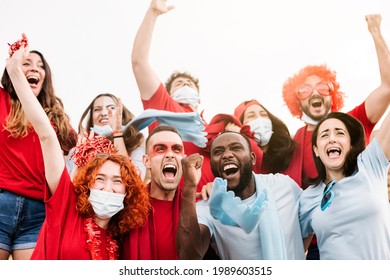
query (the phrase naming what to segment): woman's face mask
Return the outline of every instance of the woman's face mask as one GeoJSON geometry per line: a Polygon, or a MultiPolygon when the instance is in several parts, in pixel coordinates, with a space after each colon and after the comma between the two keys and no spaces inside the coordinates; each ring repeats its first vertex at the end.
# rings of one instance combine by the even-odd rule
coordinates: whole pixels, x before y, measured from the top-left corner
{"type": "Polygon", "coordinates": [[[260,143],[260,146],[264,146],[268,144],[273,133],[272,128],[272,123],[270,119],[260,117],[248,123],[247,125],[249,125],[252,132],[254,132],[254,137],[257,142],[260,143]]]}
{"type": "Polygon", "coordinates": [[[91,189],[90,192],[89,200],[97,217],[102,219],[106,219],[110,218],[120,211],[124,208],[123,201],[126,194],[122,194],[104,191],[95,189],[91,189]]]}
{"type": "Polygon", "coordinates": [[[196,110],[200,102],[199,94],[195,89],[188,86],[185,86],[180,88],[173,93],[172,98],[179,103],[184,104],[188,104],[192,109],[196,110]]]}
{"type": "MultiPolygon", "coordinates": [[[[91,129],[95,133],[99,135],[101,135],[108,136],[112,134],[113,130],[111,126],[107,124],[107,125],[102,126],[98,125],[94,125],[91,129]]],[[[122,124],[122,130],[125,130],[126,126],[123,126],[122,124]]]]}

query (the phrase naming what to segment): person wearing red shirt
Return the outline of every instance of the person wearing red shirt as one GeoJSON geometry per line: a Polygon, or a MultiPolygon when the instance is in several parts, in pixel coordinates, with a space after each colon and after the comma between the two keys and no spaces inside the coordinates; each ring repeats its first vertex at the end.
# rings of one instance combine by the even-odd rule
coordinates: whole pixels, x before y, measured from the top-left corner
{"type": "MultiPolygon", "coordinates": [[[[340,91],[340,86],[336,79],[336,73],[328,68],[326,65],[309,65],[300,70],[300,71],[287,79],[283,86],[283,98],[292,115],[300,119],[305,122],[305,126],[299,129],[295,134],[294,139],[298,144],[292,160],[293,162],[291,172],[298,175],[294,178],[301,187],[305,189],[312,183],[310,179],[318,176],[312,154],[312,133],[318,122],[329,113],[338,111],[343,107],[344,101],[344,93],[340,91]]],[[[381,84],[372,92],[368,96],[363,103],[347,113],[359,120],[364,125],[366,142],[368,142],[372,131],[377,122],[379,121],[387,109],[390,102],[390,52],[380,30],[381,16],[377,14],[366,16],[366,20],[375,45],[379,66],[381,80],[381,84]]],[[[312,255],[310,246],[308,255],[308,259],[319,259],[318,251],[312,255]]]]}
{"type": "Polygon", "coordinates": [[[128,158],[120,155],[114,155],[115,151],[113,144],[107,139],[102,136],[89,144],[86,151],[94,150],[95,154],[90,154],[82,160],[83,164],[78,164],[79,168],[72,183],[69,174],[66,169],[62,150],[57,135],[28,82],[23,70],[23,64],[29,56],[28,50],[22,46],[7,60],[6,68],[26,116],[37,134],[41,146],[45,173],[46,187],[44,188],[45,198],[46,217],[39,234],[36,247],[32,254],[31,259],[53,259],[90,260],[117,259],[119,252],[119,240],[133,228],[143,224],[150,208],[148,195],[138,174],[128,158]]]}
{"type": "Polygon", "coordinates": [[[159,125],[151,132],[146,140],[146,153],[144,156],[144,163],[150,175],[150,182],[146,188],[149,192],[152,209],[148,217],[148,220],[144,227],[134,229],[127,238],[123,241],[121,259],[135,259],[172,260],[177,259],[176,246],[176,235],[179,218],[182,199],[182,190],[179,185],[183,173],[181,161],[185,156],[183,141],[177,130],[173,126],[159,125]]]}
{"type": "MultiPolygon", "coordinates": [[[[24,110],[18,98],[14,83],[10,78],[9,69],[6,68],[1,79],[0,98],[0,204],[0,259],[8,260],[11,254],[13,260],[29,259],[34,249],[38,235],[45,217],[44,197],[45,181],[45,173],[41,146],[38,135],[27,119],[24,110]]],[[[46,117],[52,124],[51,129],[56,132],[63,154],[67,155],[70,149],[76,145],[77,139],[77,134],[71,125],[68,117],[64,111],[62,102],[56,95],[53,87],[51,71],[49,65],[42,54],[37,51],[31,51],[21,67],[24,78],[40,106],[47,113],[46,117]]]]}

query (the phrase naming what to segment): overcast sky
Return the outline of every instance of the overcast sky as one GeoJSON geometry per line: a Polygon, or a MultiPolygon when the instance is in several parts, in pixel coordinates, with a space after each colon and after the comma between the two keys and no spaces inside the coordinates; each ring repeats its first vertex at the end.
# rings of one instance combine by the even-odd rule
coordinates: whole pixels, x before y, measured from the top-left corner
{"type": "MultiPolygon", "coordinates": [[[[270,1],[256,0],[174,0],[167,3],[175,5],[175,9],[159,17],[154,34],[149,62],[164,82],[173,70],[188,70],[200,79],[201,103],[207,122],[217,113],[231,113],[241,101],[256,98],[272,112],[286,122],[292,133],[303,124],[298,120],[293,118],[284,104],[281,95],[283,82],[291,75],[307,64],[326,64],[337,72],[341,88],[347,95],[344,111],[361,102],[380,83],[378,66],[373,42],[364,17],[368,13],[380,13],[382,17],[382,33],[390,46],[390,4],[388,0],[274,0],[270,1]]],[[[0,7],[0,68],[3,69],[8,53],[8,44],[21,38],[21,33],[25,33],[30,41],[30,49],[37,49],[44,54],[52,69],[57,95],[63,99],[67,112],[76,128],[82,112],[97,94],[109,92],[122,98],[125,105],[136,115],[143,111],[131,66],[131,54],[134,37],[149,5],[150,0],[69,0],[65,1],[29,0],[0,0],[0,7]]]]}

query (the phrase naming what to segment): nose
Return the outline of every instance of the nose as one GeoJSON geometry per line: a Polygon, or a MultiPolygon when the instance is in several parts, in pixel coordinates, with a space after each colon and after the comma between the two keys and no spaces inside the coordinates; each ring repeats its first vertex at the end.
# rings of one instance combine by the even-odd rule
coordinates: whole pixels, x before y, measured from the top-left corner
{"type": "Polygon", "coordinates": [[[30,69],[30,71],[34,72],[38,72],[38,68],[37,65],[33,64],[31,64],[30,69]]]}
{"type": "Polygon", "coordinates": [[[102,189],[103,191],[112,192],[113,192],[113,187],[110,180],[107,180],[104,185],[102,189]]]}
{"type": "Polygon", "coordinates": [[[108,114],[108,110],[105,108],[103,108],[100,113],[101,116],[107,116],[108,114]]]}
{"type": "Polygon", "coordinates": [[[165,155],[165,158],[174,158],[174,154],[172,150],[170,149],[168,149],[165,155]]]}
{"type": "Polygon", "coordinates": [[[226,149],[222,155],[222,159],[228,159],[233,157],[233,155],[229,149],[227,149],[227,151],[226,149]]]}
{"type": "Polygon", "coordinates": [[[335,143],[336,142],[336,138],[334,133],[331,133],[329,136],[329,143],[335,143]]]}

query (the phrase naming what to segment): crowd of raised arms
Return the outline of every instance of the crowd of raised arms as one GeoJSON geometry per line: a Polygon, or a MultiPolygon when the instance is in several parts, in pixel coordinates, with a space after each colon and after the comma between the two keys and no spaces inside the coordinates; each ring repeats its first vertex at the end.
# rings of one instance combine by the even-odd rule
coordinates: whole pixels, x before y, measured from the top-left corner
{"type": "Polygon", "coordinates": [[[223,259],[241,260],[250,259],[291,260],[390,259],[390,209],[388,187],[388,175],[390,155],[390,115],[386,115],[390,100],[390,52],[381,33],[381,14],[369,14],[365,19],[375,47],[380,77],[379,85],[366,95],[366,99],[348,112],[342,112],[345,95],[341,90],[335,72],[326,65],[307,65],[287,78],[280,93],[292,116],[301,119],[304,126],[291,135],[285,123],[262,105],[260,91],[257,100],[238,100],[236,109],[230,114],[217,114],[207,123],[197,111],[200,101],[199,80],[188,72],[174,72],[164,84],[153,69],[149,53],[157,19],[175,8],[163,0],[151,0],[134,40],[131,62],[144,112],[138,116],[133,115],[114,93],[98,93],[82,114],[77,130],[73,128],[60,97],[55,95],[50,68],[42,53],[31,49],[26,36],[11,46],[0,88],[0,259],[71,260],[163,260],[188,259],[192,260],[223,259]],[[380,128],[375,126],[381,120],[380,128]]]}

